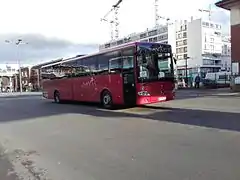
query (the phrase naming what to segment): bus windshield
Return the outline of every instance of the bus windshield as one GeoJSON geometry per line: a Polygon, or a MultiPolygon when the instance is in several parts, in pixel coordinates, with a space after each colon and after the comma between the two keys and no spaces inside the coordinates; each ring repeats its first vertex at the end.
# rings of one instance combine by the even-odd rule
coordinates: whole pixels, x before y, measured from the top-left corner
{"type": "Polygon", "coordinates": [[[171,46],[167,45],[155,44],[155,46],[146,46],[142,45],[138,47],[137,56],[137,70],[138,74],[137,74],[139,83],[140,82],[148,82],[166,80],[173,80],[174,78],[173,62],[171,50],[171,46]]]}

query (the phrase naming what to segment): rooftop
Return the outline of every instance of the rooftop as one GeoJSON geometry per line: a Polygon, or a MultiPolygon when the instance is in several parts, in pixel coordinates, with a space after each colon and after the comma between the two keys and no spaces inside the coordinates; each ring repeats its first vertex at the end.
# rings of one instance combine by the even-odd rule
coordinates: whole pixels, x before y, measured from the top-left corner
{"type": "Polygon", "coordinates": [[[238,0],[222,0],[216,3],[215,4],[215,5],[224,9],[230,10],[232,8],[230,7],[239,6],[240,5],[240,1],[238,0]]]}

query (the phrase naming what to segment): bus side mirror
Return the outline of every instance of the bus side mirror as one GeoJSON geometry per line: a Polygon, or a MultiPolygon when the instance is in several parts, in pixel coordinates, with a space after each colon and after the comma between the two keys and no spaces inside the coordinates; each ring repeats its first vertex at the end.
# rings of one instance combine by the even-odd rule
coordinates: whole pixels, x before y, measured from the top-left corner
{"type": "Polygon", "coordinates": [[[177,60],[174,56],[173,58],[175,65],[177,62],[177,60]]]}

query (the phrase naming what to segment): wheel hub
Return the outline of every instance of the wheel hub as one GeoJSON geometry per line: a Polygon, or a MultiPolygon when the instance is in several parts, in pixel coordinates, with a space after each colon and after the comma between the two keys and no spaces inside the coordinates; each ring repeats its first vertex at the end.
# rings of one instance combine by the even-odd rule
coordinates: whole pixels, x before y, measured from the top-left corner
{"type": "Polygon", "coordinates": [[[112,98],[108,95],[105,95],[103,99],[104,104],[109,104],[111,99],[112,98]]]}

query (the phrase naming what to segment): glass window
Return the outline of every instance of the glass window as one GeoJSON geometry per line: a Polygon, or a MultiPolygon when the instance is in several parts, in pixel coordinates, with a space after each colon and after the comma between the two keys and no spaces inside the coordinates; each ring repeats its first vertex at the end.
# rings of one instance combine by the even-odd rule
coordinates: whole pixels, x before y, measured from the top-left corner
{"type": "Polygon", "coordinates": [[[122,52],[123,69],[125,72],[125,70],[129,70],[129,69],[133,70],[134,66],[134,48],[127,48],[129,49],[124,49],[122,52]]]}
{"type": "Polygon", "coordinates": [[[134,67],[134,57],[132,56],[124,56],[122,57],[123,63],[123,69],[130,69],[134,67]]]}
{"type": "Polygon", "coordinates": [[[108,56],[107,58],[106,54],[102,54],[98,56],[98,64],[97,62],[98,70],[99,72],[103,72],[108,71],[108,56]]]}
{"type": "Polygon", "coordinates": [[[162,46],[158,48],[152,47],[145,47],[141,45],[141,46],[138,47],[137,58],[137,62],[138,80],[141,82],[157,81],[164,78],[172,78],[174,77],[173,70],[173,63],[171,55],[171,50],[170,46],[166,45],[160,45],[162,46]]]}
{"type": "Polygon", "coordinates": [[[110,73],[121,73],[122,65],[122,58],[120,57],[116,57],[118,58],[113,58],[109,60],[109,67],[110,73]]]}

